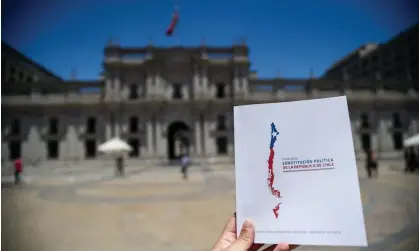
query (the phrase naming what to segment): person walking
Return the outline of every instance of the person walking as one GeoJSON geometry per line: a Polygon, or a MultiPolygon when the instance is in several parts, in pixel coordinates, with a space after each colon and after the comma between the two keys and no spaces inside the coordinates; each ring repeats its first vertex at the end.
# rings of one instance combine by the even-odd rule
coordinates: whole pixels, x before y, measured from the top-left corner
{"type": "Polygon", "coordinates": [[[20,184],[21,180],[21,174],[23,170],[23,166],[22,162],[20,158],[17,158],[14,162],[14,179],[15,185],[16,185],[20,184]]]}
{"type": "Polygon", "coordinates": [[[118,156],[116,159],[117,175],[118,176],[123,176],[125,175],[124,160],[123,156],[118,156]]]}
{"type": "Polygon", "coordinates": [[[188,179],[188,169],[190,162],[189,156],[186,153],[182,156],[181,161],[181,172],[183,175],[183,177],[185,180],[188,179]]]}
{"type": "Polygon", "coordinates": [[[373,150],[369,149],[367,150],[366,151],[366,166],[367,174],[368,178],[372,178],[373,174],[373,172],[375,173],[375,177],[378,177],[378,165],[373,150]]]}

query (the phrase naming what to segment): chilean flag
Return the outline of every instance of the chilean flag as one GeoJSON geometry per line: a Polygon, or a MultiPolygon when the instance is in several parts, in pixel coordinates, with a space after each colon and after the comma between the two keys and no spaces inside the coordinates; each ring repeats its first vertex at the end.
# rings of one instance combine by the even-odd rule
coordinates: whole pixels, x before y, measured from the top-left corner
{"type": "Polygon", "coordinates": [[[172,36],[172,35],[177,24],[179,20],[179,15],[178,10],[175,10],[175,11],[172,18],[171,22],[167,30],[166,31],[166,36],[172,36]]]}

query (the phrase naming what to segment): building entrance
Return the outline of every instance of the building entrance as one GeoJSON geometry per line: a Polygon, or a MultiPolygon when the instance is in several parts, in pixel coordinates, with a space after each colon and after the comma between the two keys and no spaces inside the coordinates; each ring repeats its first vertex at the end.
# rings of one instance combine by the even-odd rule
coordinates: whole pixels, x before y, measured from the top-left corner
{"type": "Polygon", "coordinates": [[[189,127],[183,122],[179,121],[174,122],[168,126],[167,133],[167,139],[168,159],[171,160],[179,159],[184,153],[188,153],[189,145],[189,139],[188,135],[189,131],[189,127]]]}

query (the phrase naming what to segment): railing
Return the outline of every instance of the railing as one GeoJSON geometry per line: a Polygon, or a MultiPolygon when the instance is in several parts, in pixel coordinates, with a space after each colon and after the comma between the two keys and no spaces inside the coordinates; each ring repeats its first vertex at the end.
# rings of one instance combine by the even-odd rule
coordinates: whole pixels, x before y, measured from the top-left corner
{"type": "MultiPolygon", "coordinates": [[[[347,95],[349,101],[370,101],[413,101],[418,100],[419,93],[411,91],[407,93],[402,93],[397,91],[369,90],[351,90],[347,89],[342,91],[326,91],[314,90],[310,92],[298,91],[290,91],[280,90],[269,92],[251,92],[245,95],[244,93],[235,93],[234,100],[239,101],[245,101],[248,103],[288,101],[297,100],[303,100],[307,99],[329,97],[341,95],[347,95]]],[[[70,93],[68,94],[55,94],[39,95],[35,94],[28,96],[24,95],[18,96],[6,96],[2,97],[2,105],[32,105],[71,104],[96,104],[102,101],[103,94],[97,93],[70,93]]],[[[141,98],[134,100],[122,100],[119,102],[179,102],[202,101],[215,100],[215,97],[211,97],[208,92],[200,92],[192,99],[186,99],[174,100],[162,94],[151,94],[145,98],[141,98]]],[[[217,101],[230,100],[230,97],[223,99],[217,101]]],[[[114,102],[111,100],[106,100],[102,102],[114,102]]]]}
{"type": "Polygon", "coordinates": [[[90,93],[76,94],[78,93],[73,94],[71,93],[67,94],[63,93],[64,94],[54,94],[38,95],[34,94],[29,96],[6,96],[2,97],[2,104],[9,105],[33,105],[40,104],[38,105],[60,104],[76,103],[83,104],[87,104],[98,103],[101,101],[102,95],[99,93],[90,93]]]}

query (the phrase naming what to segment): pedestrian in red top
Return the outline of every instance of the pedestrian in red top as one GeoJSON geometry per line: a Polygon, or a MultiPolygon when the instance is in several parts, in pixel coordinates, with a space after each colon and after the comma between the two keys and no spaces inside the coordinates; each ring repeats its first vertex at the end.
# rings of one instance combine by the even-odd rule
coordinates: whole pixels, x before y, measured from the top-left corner
{"type": "Polygon", "coordinates": [[[20,182],[20,174],[21,174],[23,170],[23,166],[22,162],[20,158],[19,158],[14,161],[15,174],[14,172],[15,176],[15,184],[19,184],[20,182]]]}

